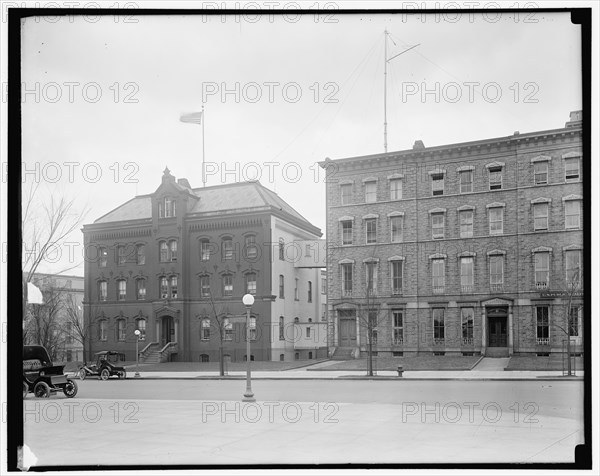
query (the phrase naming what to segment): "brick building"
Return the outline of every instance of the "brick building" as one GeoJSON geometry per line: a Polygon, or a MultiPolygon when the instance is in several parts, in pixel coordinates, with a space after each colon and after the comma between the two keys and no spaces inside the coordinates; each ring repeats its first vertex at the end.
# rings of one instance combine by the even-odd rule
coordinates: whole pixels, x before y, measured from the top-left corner
{"type": "Polygon", "coordinates": [[[176,180],[166,168],[159,188],[152,194],[137,196],[83,228],[87,257],[85,265],[85,315],[91,329],[91,348],[93,352],[108,349],[124,352],[128,359],[135,360],[135,329],[141,330],[140,347],[142,361],[218,361],[222,335],[225,361],[242,361],[246,358],[244,293],[256,295],[251,317],[252,360],[289,360],[315,358],[326,355],[326,323],[321,314],[321,264],[315,259],[298,259],[294,251],[319,247],[321,232],[273,192],[256,182],[240,183],[193,189],[185,178],[176,180]]]}
{"type": "Polygon", "coordinates": [[[337,352],[358,355],[367,351],[368,329],[373,329],[373,349],[380,355],[404,356],[422,352],[439,354],[505,356],[520,353],[544,355],[562,350],[569,332],[576,352],[581,351],[583,329],[582,259],[583,235],[581,112],[573,112],[565,128],[427,148],[418,140],[411,150],[325,161],[320,165],[333,174],[327,185],[328,301],[332,331],[331,341],[337,352]]]}

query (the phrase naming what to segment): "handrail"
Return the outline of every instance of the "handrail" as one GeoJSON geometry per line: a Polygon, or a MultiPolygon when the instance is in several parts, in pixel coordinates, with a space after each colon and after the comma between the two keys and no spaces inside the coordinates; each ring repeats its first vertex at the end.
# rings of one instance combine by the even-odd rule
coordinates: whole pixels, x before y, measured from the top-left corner
{"type": "Polygon", "coordinates": [[[150,347],[155,344],[158,344],[158,342],[149,342],[140,352],[140,354],[144,354],[148,349],[150,347]]]}

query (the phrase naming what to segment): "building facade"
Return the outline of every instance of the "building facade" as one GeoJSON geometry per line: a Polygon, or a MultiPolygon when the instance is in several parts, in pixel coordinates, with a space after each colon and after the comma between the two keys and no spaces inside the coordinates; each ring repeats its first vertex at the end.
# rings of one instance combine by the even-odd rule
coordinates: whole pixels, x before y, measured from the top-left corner
{"type": "Polygon", "coordinates": [[[419,354],[508,356],[514,354],[548,355],[563,350],[569,333],[573,351],[581,352],[583,331],[583,185],[582,148],[581,112],[574,112],[564,128],[499,138],[427,148],[418,140],[411,150],[325,161],[320,166],[335,171],[327,185],[328,301],[333,347],[363,356],[370,340],[377,355],[400,356],[419,354]]]}
{"type": "Polygon", "coordinates": [[[124,352],[128,359],[135,360],[136,330],[140,330],[139,347],[141,361],[219,361],[221,345],[225,361],[242,361],[246,359],[246,310],[241,297],[250,292],[255,298],[250,320],[251,360],[291,360],[326,356],[326,338],[320,338],[316,328],[327,327],[320,314],[321,304],[319,289],[323,262],[301,267],[296,251],[306,248],[306,243],[319,247],[321,232],[273,192],[256,182],[232,184],[193,189],[185,178],[176,180],[167,168],[155,193],[136,197],[83,228],[87,257],[85,265],[85,315],[92,329],[92,351],[109,349],[124,352]],[[298,335],[299,321],[311,323],[314,330],[309,342],[304,342],[298,335]]]}

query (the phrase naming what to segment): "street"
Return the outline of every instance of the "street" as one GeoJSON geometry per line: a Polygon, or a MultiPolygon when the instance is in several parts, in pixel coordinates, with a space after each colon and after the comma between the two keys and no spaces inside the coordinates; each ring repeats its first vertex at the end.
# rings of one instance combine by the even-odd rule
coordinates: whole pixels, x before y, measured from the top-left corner
{"type": "Polygon", "coordinates": [[[26,398],[25,403],[25,442],[37,460],[35,465],[214,464],[421,463],[516,462],[572,462],[575,445],[583,439],[583,382],[577,381],[372,381],[256,380],[252,384],[257,403],[241,403],[245,386],[244,380],[100,380],[78,381],[80,393],[72,400],[60,394],[47,399],[26,398]],[[94,448],[89,451],[73,451],[73,448],[94,448]]]}

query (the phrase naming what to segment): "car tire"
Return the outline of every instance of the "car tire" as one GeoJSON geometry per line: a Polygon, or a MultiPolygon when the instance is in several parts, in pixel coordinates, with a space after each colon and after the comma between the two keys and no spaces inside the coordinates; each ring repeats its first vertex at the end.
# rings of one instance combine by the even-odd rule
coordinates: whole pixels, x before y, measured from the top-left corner
{"type": "Polygon", "coordinates": [[[80,380],[85,380],[87,374],[86,370],[82,368],[82,370],[81,368],[78,375],[79,375],[80,380]]]}
{"type": "Polygon", "coordinates": [[[100,373],[100,378],[103,380],[108,380],[110,376],[110,372],[107,368],[103,369],[102,370],[100,373]]]}
{"type": "Polygon", "coordinates": [[[126,372],[124,369],[123,371],[119,371],[118,376],[119,379],[126,379],[126,372]]]}
{"type": "Polygon", "coordinates": [[[78,389],[77,383],[73,380],[69,379],[67,379],[67,383],[63,388],[63,392],[68,398],[72,398],[76,396],[78,389]]]}
{"type": "Polygon", "coordinates": [[[28,393],[29,393],[29,387],[27,383],[25,382],[23,382],[23,399],[25,399],[26,398],[28,393]]]}
{"type": "Polygon", "coordinates": [[[35,397],[40,398],[49,398],[51,393],[50,387],[49,386],[46,382],[43,381],[37,382],[34,387],[34,393],[35,397]]]}

